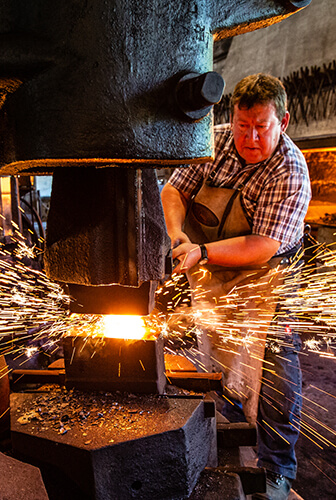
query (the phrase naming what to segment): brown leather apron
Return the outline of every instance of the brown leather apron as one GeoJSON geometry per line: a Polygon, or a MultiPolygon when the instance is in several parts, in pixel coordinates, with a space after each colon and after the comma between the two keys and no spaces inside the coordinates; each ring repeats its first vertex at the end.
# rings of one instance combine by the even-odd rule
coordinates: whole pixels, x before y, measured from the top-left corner
{"type": "MultiPolygon", "coordinates": [[[[267,264],[257,267],[233,268],[211,265],[201,266],[197,265],[190,269],[187,275],[192,291],[192,305],[203,310],[199,327],[201,333],[199,341],[200,359],[207,371],[220,371],[224,373],[225,388],[228,395],[242,402],[246,419],[250,422],[256,422],[265,345],[268,327],[274,315],[277,300],[272,298],[272,290],[281,283],[281,273],[276,272],[282,257],[271,259],[267,264]]],[[[251,228],[240,202],[241,190],[213,187],[205,183],[190,204],[183,229],[193,243],[205,243],[243,235],[251,234],[251,228]]]]}

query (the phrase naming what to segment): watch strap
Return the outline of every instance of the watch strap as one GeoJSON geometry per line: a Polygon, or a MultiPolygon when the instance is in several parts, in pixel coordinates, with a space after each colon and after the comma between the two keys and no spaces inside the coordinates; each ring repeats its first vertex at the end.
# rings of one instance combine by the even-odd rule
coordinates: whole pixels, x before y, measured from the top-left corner
{"type": "Polygon", "coordinates": [[[207,263],[209,259],[208,258],[208,254],[207,249],[205,245],[206,244],[200,244],[201,253],[201,257],[198,264],[203,265],[207,263]]]}

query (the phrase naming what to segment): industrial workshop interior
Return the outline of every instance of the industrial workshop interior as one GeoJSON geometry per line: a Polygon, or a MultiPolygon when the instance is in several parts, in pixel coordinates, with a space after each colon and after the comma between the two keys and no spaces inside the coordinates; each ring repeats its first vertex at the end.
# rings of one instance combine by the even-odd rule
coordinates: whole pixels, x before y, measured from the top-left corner
{"type": "MultiPolygon", "coordinates": [[[[336,452],[336,15],[335,0],[0,0],[0,460],[0,500],[255,500],[330,500],[335,498],[336,452]],[[205,302],[207,277],[217,272],[211,264],[210,240],[195,241],[194,251],[200,251],[196,283],[182,268],[185,260],[176,258],[178,243],[172,241],[163,202],[171,174],[210,164],[215,158],[214,133],[221,124],[235,123],[231,104],[237,83],[248,75],[267,74],[279,80],[286,93],[289,122],[286,134],[309,171],[311,197],[302,225],[302,236],[296,253],[264,271],[243,268],[244,278],[211,302],[205,302]],[[295,447],[297,468],[283,497],[276,489],[286,474],[276,474],[275,493],[269,493],[270,471],[258,462],[261,431],[266,432],[277,457],[277,443],[287,439],[260,417],[260,400],[282,416],[281,390],[268,399],[260,394],[267,372],[276,374],[277,366],[264,359],[279,302],[285,311],[285,335],[297,334],[302,347],[295,352],[302,371],[302,416],[289,425],[299,435],[295,447]],[[206,350],[216,349],[222,361],[209,367],[205,362],[206,350]],[[265,308],[251,310],[250,296],[265,308]]],[[[200,218],[211,210],[190,198],[192,210],[184,209],[186,217],[198,207],[200,218]]]]}

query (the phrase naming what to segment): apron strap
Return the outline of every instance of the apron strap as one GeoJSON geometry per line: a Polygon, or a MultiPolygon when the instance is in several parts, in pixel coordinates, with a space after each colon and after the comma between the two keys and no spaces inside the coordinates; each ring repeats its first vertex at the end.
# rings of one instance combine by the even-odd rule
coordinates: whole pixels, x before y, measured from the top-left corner
{"type": "Polygon", "coordinates": [[[220,225],[218,231],[218,237],[219,237],[221,233],[226,220],[232,208],[233,203],[237,196],[241,193],[243,189],[252,177],[256,171],[254,169],[244,181],[244,183],[241,183],[237,189],[235,190],[227,204],[222,217],[220,225]]]}
{"type": "Polygon", "coordinates": [[[227,204],[224,211],[218,230],[218,237],[219,237],[223,229],[226,219],[230,212],[232,208],[234,201],[239,194],[240,192],[240,190],[238,189],[234,191],[227,204]]]}

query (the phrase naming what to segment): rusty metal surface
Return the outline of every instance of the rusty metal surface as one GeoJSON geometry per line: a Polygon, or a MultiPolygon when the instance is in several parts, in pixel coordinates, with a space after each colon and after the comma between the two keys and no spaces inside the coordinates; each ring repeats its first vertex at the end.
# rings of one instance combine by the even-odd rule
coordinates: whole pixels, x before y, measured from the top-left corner
{"type": "MultiPolygon", "coordinates": [[[[196,369],[191,372],[181,368],[181,362],[179,371],[171,371],[172,362],[168,359],[174,355],[164,355],[166,370],[165,374],[166,380],[162,377],[162,386],[159,391],[159,384],[155,378],[156,370],[162,370],[162,356],[158,354],[158,345],[155,350],[147,342],[139,341],[131,351],[129,347],[129,342],[122,340],[116,342],[112,341],[114,346],[108,350],[108,354],[103,358],[105,363],[103,367],[99,365],[97,374],[97,365],[93,366],[90,360],[88,365],[84,365],[86,359],[101,349],[95,345],[96,341],[89,341],[87,346],[85,342],[72,346],[72,339],[65,343],[65,355],[67,359],[68,369],[67,385],[71,388],[71,384],[82,389],[88,388],[99,390],[103,387],[113,390],[124,390],[127,386],[134,392],[164,393],[165,382],[174,387],[166,388],[169,394],[173,391],[177,392],[179,388],[199,394],[215,391],[223,391],[223,378],[222,373],[197,373],[196,369]],[[80,361],[73,356],[74,348],[80,352],[80,361]],[[127,369],[128,380],[120,374],[127,369]],[[117,357],[118,361],[111,362],[110,355],[117,357]],[[125,351],[121,357],[121,344],[125,347],[125,351]],[[127,364],[123,363],[124,355],[127,359],[127,364]],[[116,365],[119,360],[123,369],[116,365]],[[139,363],[142,369],[139,374],[139,363]],[[84,344],[85,352],[81,352],[84,344]],[[111,377],[111,369],[115,376],[111,377]],[[149,369],[147,371],[144,361],[149,369]]],[[[49,383],[64,386],[66,382],[65,363],[63,357],[46,369],[16,369],[11,372],[13,387],[16,391],[27,384],[34,384],[43,385],[49,383]]],[[[226,430],[230,433],[228,427],[223,428],[225,436],[221,442],[227,444],[226,430]]],[[[186,369],[192,364],[186,360],[186,369]]],[[[97,364],[102,360],[99,354],[97,364]]],[[[181,359],[180,355],[175,357],[181,359]]],[[[211,409],[213,404],[211,399],[211,409]]]]}
{"type": "Polygon", "coordinates": [[[193,363],[184,356],[179,354],[177,354],[165,353],[165,361],[166,371],[169,372],[171,371],[176,372],[197,372],[197,370],[193,363]]]}
{"type": "Polygon", "coordinates": [[[164,367],[163,340],[128,340],[103,337],[68,336],[63,338],[63,343],[66,377],[66,385],[69,389],[73,387],[83,390],[125,391],[139,393],[163,393],[166,383],[164,367]]]}
{"type": "Polygon", "coordinates": [[[65,370],[59,370],[55,369],[51,370],[43,369],[42,370],[36,369],[16,369],[12,370],[11,374],[13,385],[15,389],[23,384],[45,384],[50,383],[54,384],[65,385],[65,370]]]}
{"type": "Polygon", "coordinates": [[[19,393],[11,395],[12,433],[13,448],[15,452],[47,461],[62,470],[76,481],[84,491],[89,492],[98,500],[109,498],[122,499],[134,498],[143,499],[163,499],[187,498],[195,485],[200,473],[206,465],[214,437],[213,418],[204,418],[204,401],[197,399],[177,399],[153,396],[141,396],[104,393],[93,393],[85,394],[79,391],[70,391],[53,388],[47,392],[25,394],[19,393]]]}

